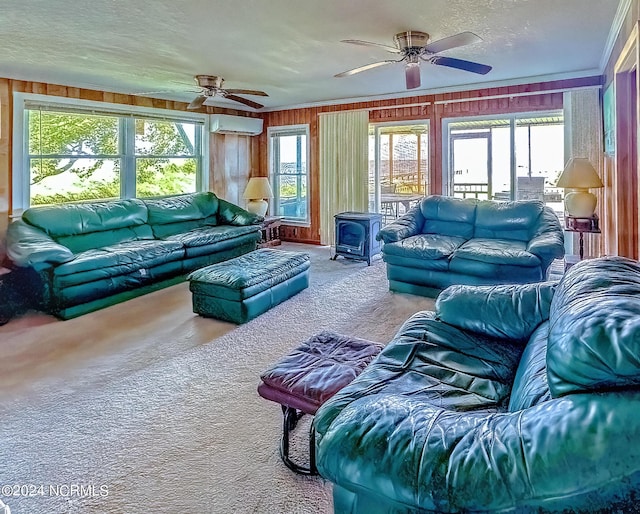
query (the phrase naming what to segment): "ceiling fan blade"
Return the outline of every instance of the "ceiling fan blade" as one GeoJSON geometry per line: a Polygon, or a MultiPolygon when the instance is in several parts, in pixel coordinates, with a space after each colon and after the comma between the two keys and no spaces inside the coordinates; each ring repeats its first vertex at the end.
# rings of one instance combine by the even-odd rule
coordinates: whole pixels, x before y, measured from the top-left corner
{"type": "Polygon", "coordinates": [[[268,94],[262,91],[243,89],[225,89],[226,92],[232,94],[245,94],[259,96],[265,96],[263,97],[269,96],[268,94]]]}
{"type": "Polygon", "coordinates": [[[419,64],[415,63],[408,63],[405,68],[406,88],[409,89],[414,89],[420,87],[421,83],[420,70],[419,64]]]}
{"type": "Polygon", "coordinates": [[[265,106],[263,106],[263,105],[253,101],[237,96],[233,94],[226,94],[225,92],[224,97],[226,98],[243,104],[253,108],[255,109],[259,109],[265,106]]]}
{"type": "Polygon", "coordinates": [[[482,41],[482,38],[471,32],[464,32],[441,39],[426,45],[424,47],[427,52],[433,54],[439,53],[446,50],[475,43],[482,41]]]}
{"type": "Polygon", "coordinates": [[[371,46],[381,48],[391,53],[395,53],[397,54],[401,52],[398,48],[387,45],[371,42],[359,40],[354,40],[348,39],[350,40],[342,40],[340,42],[353,44],[363,46],[371,46]]]}
{"type": "Polygon", "coordinates": [[[465,60],[441,56],[431,56],[427,61],[437,65],[445,66],[484,75],[491,71],[492,67],[490,66],[465,60]]]}
{"type": "Polygon", "coordinates": [[[203,95],[201,95],[197,97],[187,106],[187,109],[192,110],[200,109],[207,99],[207,96],[203,95]]]}
{"type": "Polygon", "coordinates": [[[339,77],[337,78],[348,76],[365,71],[371,69],[391,63],[401,62],[393,60],[387,60],[385,61],[380,61],[349,70],[334,75],[334,77],[339,77]]]}

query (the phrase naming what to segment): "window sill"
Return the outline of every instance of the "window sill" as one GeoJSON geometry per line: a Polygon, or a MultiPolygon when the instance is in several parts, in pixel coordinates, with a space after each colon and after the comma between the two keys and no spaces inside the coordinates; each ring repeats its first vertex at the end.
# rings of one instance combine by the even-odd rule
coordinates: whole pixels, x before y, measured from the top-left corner
{"type": "Polygon", "coordinates": [[[312,226],[311,225],[310,221],[304,221],[288,220],[290,219],[283,218],[281,224],[282,222],[282,225],[299,227],[304,228],[309,228],[312,226]]]}

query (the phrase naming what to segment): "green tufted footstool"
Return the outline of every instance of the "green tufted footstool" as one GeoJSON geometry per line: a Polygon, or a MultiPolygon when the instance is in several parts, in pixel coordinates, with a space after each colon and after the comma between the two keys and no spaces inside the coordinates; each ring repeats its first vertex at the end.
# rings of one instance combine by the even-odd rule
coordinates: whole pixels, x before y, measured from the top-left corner
{"type": "Polygon", "coordinates": [[[263,248],[247,254],[197,270],[188,275],[193,302],[193,311],[202,316],[216,318],[240,324],[252,319],[290,298],[307,287],[309,283],[308,270],[310,266],[308,254],[263,248]]]}

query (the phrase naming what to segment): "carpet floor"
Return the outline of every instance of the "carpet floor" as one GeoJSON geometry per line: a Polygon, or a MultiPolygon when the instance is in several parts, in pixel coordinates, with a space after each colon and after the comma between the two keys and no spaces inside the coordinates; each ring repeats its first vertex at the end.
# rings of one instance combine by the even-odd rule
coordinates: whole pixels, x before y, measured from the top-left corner
{"type": "MultiPolygon", "coordinates": [[[[432,299],[389,292],[383,262],[377,257],[369,268],[366,263],[342,259],[329,261],[329,248],[287,244],[281,248],[311,253],[311,287],[241,327],[193,315],[187,284],[180,284],[73,320],[61,321],[33,312],[0,328],[0,358],[4,364],[0,380],[0,495],[13,514],[92,513],[320,513],[332,513],[331,484],[321,478],[297,476],[282,464],[277,450],[282,427],[280,406],[257,396],[258,374],[310,335],[325,329],[387,343],[403,321],[414,312],[434,307],[432,299]]],[[[305,446],[305,426],[296,430],[297,450],[305,446]]]]}

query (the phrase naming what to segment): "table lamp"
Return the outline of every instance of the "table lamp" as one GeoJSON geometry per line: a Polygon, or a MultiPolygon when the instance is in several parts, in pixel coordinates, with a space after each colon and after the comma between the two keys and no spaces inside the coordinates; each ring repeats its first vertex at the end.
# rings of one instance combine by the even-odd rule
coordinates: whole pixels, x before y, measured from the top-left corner
{"type": "Polygon", "coordinates": [[[567,163],[556,185],[567,190],[564,198],[565,208],[569,216],[580,218],[588,218],[593,217],[597,201],[597,197],[588,191],[589,188],[602,188],[603,184],[600,179],[595,169],[587,158],[571,158],[567,163]]]}
{"type": "Polygon", "coordinates": [[[263,216],[266,214],[268,207],[268,203],[265,199],[274,197],[268,178],[264,177],[251,177],[243,194],[243,198],[248,200],[246,208],[249,212],[263,216]]]}

